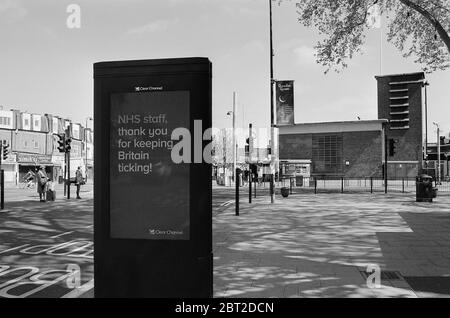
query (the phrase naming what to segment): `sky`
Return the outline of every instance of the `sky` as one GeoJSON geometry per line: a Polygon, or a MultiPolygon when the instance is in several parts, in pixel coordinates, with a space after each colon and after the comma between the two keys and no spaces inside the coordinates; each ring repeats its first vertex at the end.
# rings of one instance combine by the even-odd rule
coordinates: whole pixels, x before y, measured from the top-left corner
{"type": "MultiPolygon", "coordinates": [[[[243,127],[252,122],[255,128],[270,125],[269,28],[268,0],[39,0],[0,0],[0,104],[5,109],[18,109],[29,112],[59,115],[83,124],[93,113],[93,63],[104,61],[202,56],[209,58],[213,64],[213,125],[218,128],[231,126],[231,117],[226,115],[232,108],[233,92],[237,93],[237,125],[243,127]],[[68,17],[67,6],[73,3],[81,7],[81,28],[69,29],[66,23],[68,17]]],[[[380,37],[380,28],[368,31],[363,55],[355,57],[343,72],[324,74],[325,68],[315,62],[313,47],[319,39],[317,30],[303,27],[297,20],[295,1],[273,5],[274,68],[275,80],[295,80],[295,123],[333,121],[377,119],[377,91],[375,75],[381,75],[421,71],[420,65],[414,64],[412,59],[406,59],[390,44],[380,37]]],[[[433,122],[438,122],[445,133],[450,133],[450,70],[428,74],[429,88],[429,140],[433,142],[433,122]]]]}

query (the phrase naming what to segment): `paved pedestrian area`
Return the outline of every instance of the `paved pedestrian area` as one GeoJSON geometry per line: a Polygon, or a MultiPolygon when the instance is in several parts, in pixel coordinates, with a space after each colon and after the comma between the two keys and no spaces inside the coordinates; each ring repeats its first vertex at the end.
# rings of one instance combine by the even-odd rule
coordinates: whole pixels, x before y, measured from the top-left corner
{"type": "Polygon", "coordinates": [[[215,215],[213,227],[214,243],[214,297],[450,297],[450,196],[440,196],[432,203],[416,203],[414,195],[406,194],[385,195],[380,194],[295,194],[287,198],[277,197],[275,204],[271,205],[268,197],[258,197],[254,204],[243,203],[247,198],[242,198],[240,216],[234,216],[234,204],[215,215]],[[379,266],[382,272],[380,288],[369,288],[365,274],[368,266],[379,266]]]}

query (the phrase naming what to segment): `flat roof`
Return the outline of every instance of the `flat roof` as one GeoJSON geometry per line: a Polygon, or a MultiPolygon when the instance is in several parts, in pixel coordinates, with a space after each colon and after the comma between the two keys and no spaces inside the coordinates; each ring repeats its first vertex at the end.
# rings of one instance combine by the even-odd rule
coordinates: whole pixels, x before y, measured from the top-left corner
{"type": "Polygon", "coordinates": [[[410,76],[416,76],[418,75],[423,77],[424,80],[425,78],[425,73],[423,72],[413,72],[411,73],[401,73],[397,74],[379,75],[375,76],[375,78],[392,77],[410,76]]]}
{"type": "Polygon", "coordinates": [[[369,120],[347,121],[327,122],[305,123],[301,123],[288,126],[277,126],[280,135],[297,134],[324,133],[348,132],[369,131],[381,131],[384,123],[389,122],[385,119],[380,119],[378,120],[369,120]]]}

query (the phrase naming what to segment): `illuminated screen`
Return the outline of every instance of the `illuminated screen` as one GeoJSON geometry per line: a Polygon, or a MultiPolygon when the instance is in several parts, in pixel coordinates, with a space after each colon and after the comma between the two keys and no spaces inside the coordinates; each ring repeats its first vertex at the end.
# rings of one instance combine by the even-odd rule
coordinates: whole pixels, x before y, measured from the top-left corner
{"type": "Polygon", "coordinates": [[[110,151],[110,230],[111,238],[162,240],[189,240],[189,232],[190,226],[189,217],[190,173],[188,164],[174,164],[171,158],[171,149],[177,142],[170,139],[173,130],[180,127],[189,129],[190,116],[189,91],[155,91],[153,92],[119,93],[111,94],[110,151]]]}

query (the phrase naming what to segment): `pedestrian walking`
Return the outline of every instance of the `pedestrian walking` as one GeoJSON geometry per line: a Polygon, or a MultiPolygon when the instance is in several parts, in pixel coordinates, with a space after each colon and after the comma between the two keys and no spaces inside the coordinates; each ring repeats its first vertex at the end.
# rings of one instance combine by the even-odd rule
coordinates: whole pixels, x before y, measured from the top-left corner
{"type": "Polygon", "coordinates": [[[85,184],[83,176],[81,169],[81,167],[79,166],[76,171],[76,174],[75,181],[77,189],[76,193],[77,195],[77,199],[81,199],[80,194],[81,185],[85,184]]]}
{"type": "Polygon", "coordinates": [[[40,200],[40,202],[46,202],[46,194],[48,178],[46,172],[45,173],[45,168],[44,166],[40,166],[38,171],[37,174],[37,190],[39,194],[40,200]]]}

